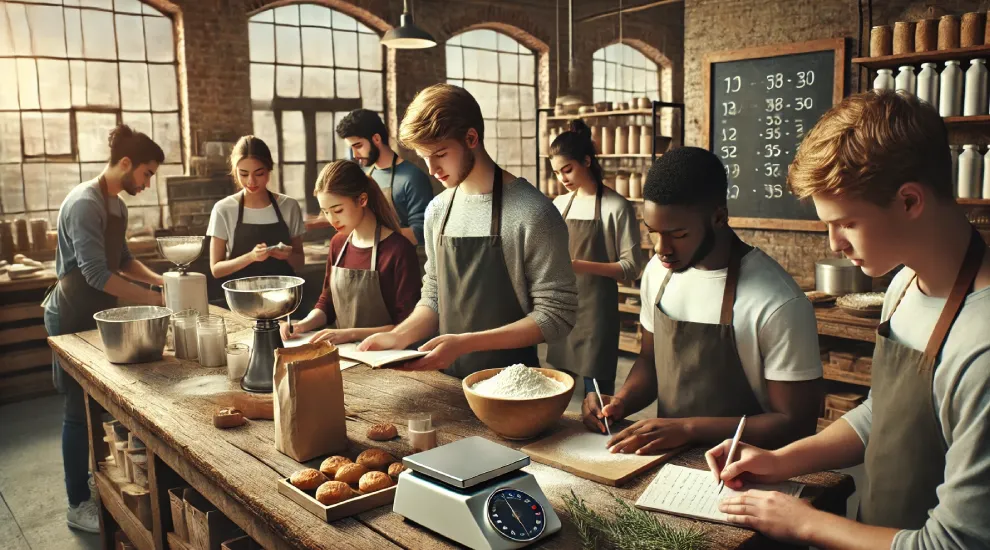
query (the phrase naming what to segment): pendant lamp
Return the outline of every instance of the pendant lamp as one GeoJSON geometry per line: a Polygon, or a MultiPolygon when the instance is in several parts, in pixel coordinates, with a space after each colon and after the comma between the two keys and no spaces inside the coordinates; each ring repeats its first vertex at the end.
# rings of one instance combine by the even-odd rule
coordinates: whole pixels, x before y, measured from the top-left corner
{"type": "Polygon", "coordinates": [[[381,44],[389,48],[402,49],[422,49],[434,47],[438,44],[435,39],[428,33],[415,25],[412,15],[409,9],[409,4],[408,0],[404,0],[404,8],[400,20],[400,26],[387,31],[381,40],[381,44]]]}

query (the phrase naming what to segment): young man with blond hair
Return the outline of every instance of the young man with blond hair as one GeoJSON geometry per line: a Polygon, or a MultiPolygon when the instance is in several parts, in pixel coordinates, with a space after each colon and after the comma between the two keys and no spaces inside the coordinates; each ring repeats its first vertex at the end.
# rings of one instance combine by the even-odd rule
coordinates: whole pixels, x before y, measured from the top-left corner
{"type": "Polygon", "coordinates": [[[461,378],[480,370],[519,364],[539,366],[535,345],[565,337],[575,324],[577,302],[576,281],[569,256],[567,227],[553,203],[526,180],[501,170],[484,149],[484,121],[479,104],[465,89],[442,83],[420,91],[408,108],[400,126],[399,140],[424,159],[430,171],[446,188],[427,208],[424,229],[427,258],[421,301],[410,316],[390,332],[374,335],[360,344],[363,350],[402,349],[439,333],[419,349],[430,353],[406,366],[412,370],[441,370],[461,378]]]}
{"type": "Polygon", "coordinates": [[[859,510],[860,523],[813,509],[804,501],[777,493],[752,491],[722,500],[720,507],[731,519],[777,538],[823,548],[965,549],[990,548],[990,423],[990,253],[954,198],[946,127],[934,108],[912,96],[883,91],[850,96],[826,113],[804,140],[787,177],[794,195],[813,200],[820,218],[828,224],[831,249],[844,254],[871,276],[881,276],[904,264],[887,290],[873,361],[873,384],[868,400],[820,433],[771,452],[742,444],[738,460],[725,467],[729,441],[707,452],[709,466],[729,487],[740,488],[744,480],[777,481],[810,472],[847,467],[865,462],[868,479],[859,510]]]}

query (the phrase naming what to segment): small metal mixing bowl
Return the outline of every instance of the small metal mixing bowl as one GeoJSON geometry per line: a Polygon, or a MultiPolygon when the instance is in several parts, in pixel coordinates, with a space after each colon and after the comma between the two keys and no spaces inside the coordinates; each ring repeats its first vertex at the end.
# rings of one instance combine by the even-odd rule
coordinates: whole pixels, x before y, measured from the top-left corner
{"type": "Polygon", "coordinates": [[[156,306],[131,306],[103,310],[93,315],[97,324],[108,360],[113,363],[140,363],[160,360],[164,350],[169,322],[173,311],[167,308],[156,306]]]}

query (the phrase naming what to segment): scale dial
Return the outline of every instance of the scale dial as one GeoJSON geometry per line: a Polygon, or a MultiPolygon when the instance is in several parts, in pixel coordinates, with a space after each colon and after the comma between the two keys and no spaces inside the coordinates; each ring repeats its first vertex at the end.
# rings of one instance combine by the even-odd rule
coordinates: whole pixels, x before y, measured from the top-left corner
{"type": "Polygon", "coordinates": [[[486,515],[491,526],[501,535],[510,540],[518,542],[527,542],[535,540],[543,533],[546,526],[546,521],[543,507],[538,501],[526,493],[512,488],[500,488],[492,493],[489,497],[486,504],[486,515]]]}

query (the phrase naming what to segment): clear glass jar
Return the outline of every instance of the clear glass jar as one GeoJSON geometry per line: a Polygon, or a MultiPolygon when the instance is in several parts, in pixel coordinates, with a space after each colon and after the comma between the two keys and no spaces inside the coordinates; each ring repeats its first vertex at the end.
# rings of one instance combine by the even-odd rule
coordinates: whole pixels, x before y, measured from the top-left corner
{"type": "Polygon", "coordinates": [[[227,346],[226,351],[226,357],[228,372],[228,378],[232,380],[241,380],[245,375],[248,367],[250,356],[250,348],[247,344],[241,343],[232,343],[227,346]]]}
{"type": "Polygon", "coordinates": [[[198,345],[197,322],[199,315],[198,309],[188,309],[173,314],[171,320],[171,325],[176,358],[182,359],[193,360],[197,359],[198,353],[198,345]]]}
{"type": "Polygon", "coordinates": [[[227,342],[225,325],[222,317],[217,315],[200,315],[196,322],[199,362],[203,367],[217,367],[226,365],[226,352],[227,342]]]}

